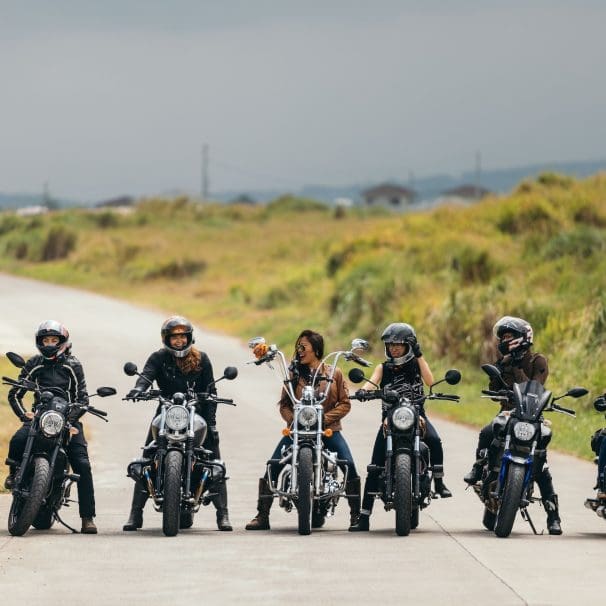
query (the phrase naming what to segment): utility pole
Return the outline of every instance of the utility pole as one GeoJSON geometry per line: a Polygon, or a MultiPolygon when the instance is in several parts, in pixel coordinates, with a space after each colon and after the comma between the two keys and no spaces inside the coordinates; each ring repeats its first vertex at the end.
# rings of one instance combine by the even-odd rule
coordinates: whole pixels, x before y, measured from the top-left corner
{"type": "Polygon", "coordinates": [[[201,196],[203,201],[206,201],[208,199],[209,185],[208,168],[209,160],[209,148],[208,144],[204,143],[202,147],[202,154],[201,177],[201,196]]]}

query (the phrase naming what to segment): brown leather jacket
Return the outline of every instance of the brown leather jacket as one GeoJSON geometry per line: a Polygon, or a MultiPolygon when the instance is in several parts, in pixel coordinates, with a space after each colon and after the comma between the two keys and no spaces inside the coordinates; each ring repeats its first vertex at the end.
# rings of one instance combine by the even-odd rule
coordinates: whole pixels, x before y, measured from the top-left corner
{"type": "MultiPolygon", "coordinates": [[[[341,371],[338,367],[335,372],[328,396],[323,404],[324,413],[323,420],[323,426],[325,430],[329,428],[335,431],[341,431],[342,427],[340,422],[343,417],[348,414],[351,408],[348,389],[341,371]]],[[[285,389],[283,389],[279,403],[280,414],[285,421],[288,427],[291,425],[294,417],[293,405],[285,389]]],[[[297,398],[301,398],[303,388],[307,383],[302,376],[295,388],[295,394],[297,398]]],[[[331,370],[331,366],[327,365],[322,365],[320,372],[320,376],[328,376],[331,370]]],[[[326,381],[321,380],[316,393],[326,388],[326,381]]]]}
{"type": "MultiPolygon", "coordinates": [[[[535,380],[544,385],[549,373],[548,365],[546,357],[541,354],[527,351],[519,363],[514,365],[512,356],[509,354],[497,360],[496,365],[500,370],[505,383],[511,388],[514,383],[519,383],[531,380],[535,380]]],[[[494,390],[501,389],[500,382],[490,379],[489,389],[494,390]]],[[[512,408],[512,404],[502,404],[502,410],[508,410],[512,408]]]]}

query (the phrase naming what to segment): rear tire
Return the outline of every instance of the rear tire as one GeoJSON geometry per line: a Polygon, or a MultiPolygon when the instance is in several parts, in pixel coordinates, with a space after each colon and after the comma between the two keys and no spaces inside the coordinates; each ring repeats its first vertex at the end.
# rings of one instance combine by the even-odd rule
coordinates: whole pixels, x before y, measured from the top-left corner
{"type": "Polygon", "coordinates": [[[299,450],[298,471],[298,496],[297,500],[298,522],[298,532],[302,535],[307,535],[311,534],[312,522],[313,496],[313,490],[312,486],[313,478],[313,454],[311,448],[306,447],[299,450]]]}
{"type": "Polygon", "coordinates": [[[411,472],[411,460],[409,454],[400,454],[396,456],[394,468],[394,506],[396,517],[396,533],[400,536],[406,536],[410,533],[412,516],[412,495],[411,472]]]}
{"type": "Polygon", "coordinates": [[[9,513],[8,529],[11,536],[21,536],[25,534],[34,521],[47,494],[50,478],[50,466],[48,460],[42,457],[36,457],[33,462],[33,473],[30,485],[29,497],[25,499],[14,496],[9,513]]]}
{"type": "Polygon", "coordinates": [[[166,536],[176,536],[179,530],[180,516],[181,484],[181,479],[182,463],[183,457],[180,451],[172,450],[167,453],[164,463],[165,468],[164,470],[163,531],[166,536]]]}
{"type": "Polygon", "coordinates": [[[508,537],[512,530],[516,515],[520,504],[526,470],[524,467],[510,463],[499,509],[496,516],[496,521],[494,529],[496,535],[501,538],[508,537]]]}

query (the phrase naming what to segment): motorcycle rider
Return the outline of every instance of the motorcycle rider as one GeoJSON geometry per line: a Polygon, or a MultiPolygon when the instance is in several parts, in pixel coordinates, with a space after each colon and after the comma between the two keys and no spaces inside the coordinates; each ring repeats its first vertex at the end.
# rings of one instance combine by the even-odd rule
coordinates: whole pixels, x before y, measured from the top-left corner
{"type": "MultiPolygon", "coordinates": [[[[29,380],[43,387],[57,387],[63,389],[69,402],[88,405],[88,397],[83,369],[79,360],[71,354],[71,344],[67,328],[55,320],[46,320],[39,325],[35,334],[35,343],[40,355],[35,355],[26,362],[19,375],[19,380],[29,380]]],[[[86,534],[97,534],[97,528],[94,522],[95,510],[94,488],[92,473],[83,426],[79,420],[72,423],[72,435],[66,452],[71,468],[81,477],[77,483],[79,511],[82,522],[81,533],[86,534]]],[[[36,393],[31,411],[26,410],[22,399],[28,391],[18,387],[12,387],[7,397],[13,410],[23,424],[10,440],[8,457],[16,462],[22,459],[32,419],[39,401],[36,393]]],[[[11,466],[9,475],[5,482],[5,488],[12,488],[16,469],[11,466]]]]}
{"type": "MultiPolygon", "coordinates": [[[[214,381],[212,364],[207,354],[194,347],[193,327],[189,320],[182,316],[175,315],[168,318],[161,327],[161,336],[163,347],[150,355],[133,389],[129,391],[126,398],[133,399],[146,390],[156,381],[163,397],[170,398],[176,392],[186,392],[189,384],[194,383],[195,392],[209,392],[208,386],[214,381]]],[[[200,402],[197,411],[205,420],[210,430],[205,439],[203,447],[213,452],[215,458],[220,459],[219,436],[216,424],[216,402],[200,402]]],[[[123,531],[135,531],[143,526],[143,509],[149,496],[147,489],[136,481],[134,489],[130,514],[128,520],[123,527],[123,531]]],[[[227,488],[224,480],[218,485],[218,494],[211,499],[216,509],[217,528],[221,531],[233,531],[228,514],[227,488]]],[[[145,442],[146,447],[152,440],[151,424],[145,442]]],[[[214,385],[210,388],[210,393],[217,394],[214,385]]],[[[160,404],[154,414],[154,418],[160,413],[160,404]]]]}
{"type": "MultiPolygon", "coordinates": [[[[388,385],[394,390],[406,396],[419,396],[424,394],[423,383],[430,386],[434,381],[433,375],[427,362],[423,356],[414,328],[407,323],[392,323],[386,327],[381,336],[384,343],[386,360],[376,367],[369,382],[365,383],[360,391],[375,389],[373,383],[383,388],[388,385]]],[[[441,438],[427,417],[423,406],[420,412],[425,424],[425,435],[423,439],[429,448],[434,480],[435,493],[442,498],[448,498],[453,495],[443,482],[443,451],[441,438]]],[[[363,499],[358,524],[351,527],[350,531],[369,531],[369,517],[370,517],[375,499],[369,492],[377,492],[379,479],[376,472],[369,472],[365,482],[363,499]]],[[[378,431],[373,448],[371,464],[380,467],[385,466],[385,438],[384,427],[387,417],[387,411],[383,410],[382,423],[378,431]]]]}
{"type": "MultiPolygon", "coordinates": [[[[498,358],[494,365],[499,369],[508,388],[512,388],[513,384],[534,380],[544,385],[549,373],[547,360],[544,355],[531,351],[533,343],[533,331],[531,325],[524,319],[505,315],[494,324],[493,333],[497,340],[498,358]]],[[[551,473],[545,458],[541,469],[536,475],[534,479],[539,487],[543,505],[547,513],[547,526],[549,534],[556,535],[562,534],[557,495],[554,490],[551,473]]],[[[464,477],[464,481],[470,485],[478,482],[482,476],[482,470],[486,461],[486,454],[491,446],[493,438],[492,421],[480,431],[476,452],[476,461],[469,472],[464,477]]],[[[499,390],[503,386],[495,379],[490,379],[489,390],[499,390]]],[[[511,404],[501,402],[501,414],[511,409],[511,404]]]]}
{"type": "MultiPolygon", "coordinates": [[[[591,443],[592,449],[598,456],[598,472],[596,484],[597,493],[596,498],[599,501],[606,500],[606,428],[602,428],[593,435],[591,443]]],[[[596,399],[593,404],[595,409],[599,412],[606,412],[606,393],[596,399]]]]}
{"type": "MultiPolygon", "coordinates": [[[[342,435],[341,419],[350,412],[351,405],[347,388],[341,370],[336,367],[327,399],[323,403],[324,414],[323,419],[323,428],[333,430],[332,436],[323,438],[323,442],[327,449],[338,453],[336,458],[347,461],[348,471],[348,479],[345,489],[350,510],[350,526],[357,524],[360,507],[360,481],[349,446],[342,435]]],[[[304,386],[310,385],[316,369],[323,378],[330,374],[330,366],[321,363],[324,353],[324,340],[321,334],[308,329],[302,331],[296,340],[294,353],[290,368],[290,376],[296,397],[301,398],[304,386]]],[[[245,526],[246,530],[270,530],[269,515],[273,499],[266,473],[259,481],[257,515],[245,526]]],[[[291,426],[294,416],[293,405],[285,388],[283,387],[279,403],[279,411],[287,426],[291,426]]],[[[271,458],[278,459],[282,457],[282,449],[292,444],[292,438],[286,435],[278,444],[271,458]]],[[[276,483],[281,467],[277,464],[271,466],[271,482],[276,483]]],[[[320,528],[324,523],[324,517],[319,518],[315,513],[312,517],[312,528],[320,528]]],[[[259,358],[265,354],[267,346],[263,344],[255,346],[254,353],[259,358]]]]}

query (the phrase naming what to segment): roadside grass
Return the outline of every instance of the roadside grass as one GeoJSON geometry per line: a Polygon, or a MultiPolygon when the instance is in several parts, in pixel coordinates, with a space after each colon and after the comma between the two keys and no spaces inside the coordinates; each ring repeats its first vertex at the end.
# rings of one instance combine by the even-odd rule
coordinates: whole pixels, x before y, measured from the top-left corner
{"type": "MultiPolygon", "coordinates": [[[[0,492],[7,492],[4,488],[4,483],[5,479],[8,474],[8,467],[4,464],[8,451],[8,447],[10,439],[20,426],[20,422],[13,412],[8,402],[7,397],[9,386],[4,386],[0,393],[0,492]]],[[[2,355],[0,358],[0,376],[7,376],[16,378],[18,375],[18,370],[11,364],[7,358],[2,355]]]]}
{"type": "Polygon", "coordinates": [[[380,333],[393,320],[413,323],[432,369],[458,367],[465,377],[457,392],[466,394],[461,405],[435,405],[436,413],[479,427],[489,421],[495,408],[478,398],[486,381],[478,366],[494,357],[493,323],[504,314],[527,317],[535,329],[535,350],[548,354],[550,365],[549,388],[559,394],[574,385],[585,385],[591,394],[569,405],[579,411],[577,420],[553,414],[555,447],[580,456],[590,457],[588,437],[601,422],[590,404],[606,385],[606,174],[580,181],[546,173],[520,184],[510,196],[491,197],[471,206],[444,206],[432,210],[398,215],[354,210],[336,213],[312,201],[285,196],[264,207],[199,204],[185,198],[142,200],[130,215],[74,209],[26,219],[5,212],[0,218],[0,270],[103,293],[172,313],[185,314],[198,324],[246,339],[259,334],[287,349],[303,327],[317,328],[326,336],[328,349],[344,347],[355,336],[365,337],[381,352],[380,333]]]}

